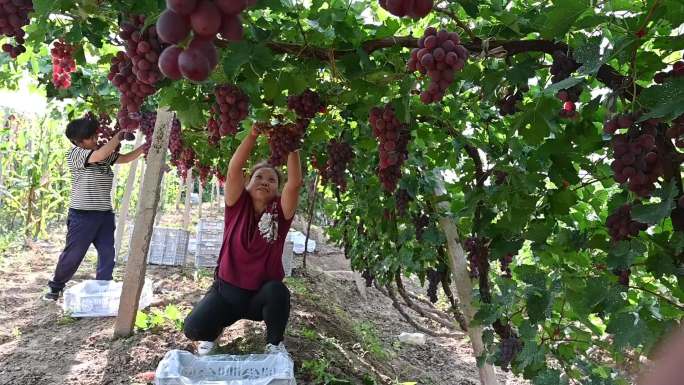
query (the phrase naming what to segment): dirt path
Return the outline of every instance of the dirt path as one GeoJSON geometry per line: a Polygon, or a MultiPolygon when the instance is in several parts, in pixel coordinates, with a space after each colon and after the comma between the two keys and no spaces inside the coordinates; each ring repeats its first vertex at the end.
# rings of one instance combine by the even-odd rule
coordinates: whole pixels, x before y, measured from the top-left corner
{"type": "MultiPolygon", "coordinates": [[[[397,337],[398,333],[414,331],[391,306],[391,301],[375,290],[369,288],[367,300],[362,300],[351,277],[348,263],[337,249],[324,244],[319,241],[319,250],[308,258],[310,269],[306,276],[286,280],[292,292],[292,313],[285,341],[294,360],[298,384],[336,383],[363,383],[365,378],[384,379],[390,381],[414,381],[420,384],[445,384],[462,385],[480,383],[467,339],[429,338],[427,344],[420,346],[399,344],[397,337]]],[[[111,340],[115,318],[75,319],[64,315],[59,304],[44,302],[40,297],[51,274],[62,246],[64,236],[62,228],[56,228],[47,239],[26,250],[18,250],[0,261],[0,385],[95,384],[137,384],[146,382],[135,379],[138,373],[154,370],[166,351],[173,349],[195,350],[193,344],[170,323],[147,330],[140,330],[128,339],[111,340]]],[[[210,274],[197,274],[190,268],[148,266],[148,275],[155,283],[155,308],[162,309],[171,303],[186,313],[210,285],[210,274]]],[[[241,321],[224,332],[222,342],[224,352],[238,354],[262,351],[264,342],[262,323],[241,321]]],[[[90,252],[71,284],[92,277],[95,266],[95,255],[90,252]]],[[[523,384],[521,380],[502,373],[501,384],[523,384]]],[[[120,281],[124,267],[118,265],[114,278],[120,281]]]]}

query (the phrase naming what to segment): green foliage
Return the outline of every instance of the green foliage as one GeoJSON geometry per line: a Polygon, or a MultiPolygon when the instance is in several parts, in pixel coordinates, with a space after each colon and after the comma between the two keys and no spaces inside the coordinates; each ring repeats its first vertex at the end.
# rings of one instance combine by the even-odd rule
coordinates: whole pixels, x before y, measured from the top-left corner
{"type": "Polygon", "coordinates": [[[325,357],[313,360],[304,360],[302,363],[302,372],[311,377],[313,384],[320,385],[344,385],[351,384],[351,382],[347,380],[339,378],[330,373],[329,372],[330,363],[325,357]]]}
{"type": "Polygon", "coordinates": [[[354,324],[354,331],[360,338],[363,348],[371,354],[374,358],[382,361],[386,361],[390,359],[392,355],[391,352],[384,348],[383,344],[378,335],[374,325],[368,321],[354,324]]]}
{"type": "Polygon", "coordinates": [[[135,322],[135,328],[138,330],[155,330],[162,327],[167,326],[179,331],[183,329],[184,320],[189,311],[182,312],[176,305],[168,305],[162,310],[155,308],[147,313],[140,311],[137,312],[135,322]]]}

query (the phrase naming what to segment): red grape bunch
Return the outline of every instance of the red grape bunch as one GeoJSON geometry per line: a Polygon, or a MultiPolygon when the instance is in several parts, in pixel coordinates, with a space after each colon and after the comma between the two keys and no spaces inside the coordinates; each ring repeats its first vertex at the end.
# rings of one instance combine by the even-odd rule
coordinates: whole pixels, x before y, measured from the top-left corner
{"type": "Polygon", "coordinates": [[[355,156],[353,149],[349,144],[341,140],[333,139],[327,144],[327,151],[328,159],[321,175],[324,182],[330,181],[342,191],[345,191],[347,187],[346,175],[345,173],[348,165],[355,156]]]}
{"type": "Polygon", "coordinates": [[[408,205],[412,198],[406,189],[401,188],[396,191],[394,195],[397,212],[401,215],[405,215],[408,209],[408,205]]]}
{"type": "Polygon", "coordinates": [[[383,108],[375,107],[370,111],[369,120],[374,135],[379,141],[379,161],[378,174],[384,189],[389,192],[393,192],[396,188],[398,181],[401,176],[401,167],[408,155],[408,144],[410,137],[410,132],[408,126],[400,122],[396,116],[392,107],[388,104],[383,108]]]}
{"type": "Polygon", "coordinates": [[[508,179],[508,173],[504,171],[500,170],[494,170],[493,174],[495,178],[494,177],[494,181],[495,185],[499,186],[504,184],[507,183],[508,179]]]}
{"type": "MultiPolygon", "coordinates": [[[[550,69],[552,76],[552,83],[557,83],[569,77],[572,73],[578,69],[580,65],[562,51],[556,51],[552,54],[553,58],[553,62],[550,69]]],[[[556,95],[560,100],[564,102],[562,109],[559,114],[560,117],[567,118],[575,118],[577,114],[576,111],[576,102],[578,102],[582,89],[581,85],[578,84],[570,88],[558,91],[556,95]]]]}
{"type": "Polygon", "coordinates": [[[121,107],[117,115],[118,122],[122,130],[129,132],[133,131],[139,127],[141,117],[140,110],[145,98],[155,92],[155,88],[151,85],[144,83],[137,79],[133,71],[133,63],[129,56],[123,52],[118,52],[116,56],[112,58],[108,78],[119,91],[121,95],[120,103],[121,107]]]}
{"type": "Polygon", "coordinates": [[[517,112],[516,104],[523,99],[522,91],[513,92],[509,89],[508,89],[502,99],[499,100],[497,104],[499,108],[499,112],[501,116],[512,115],[517,112]]]}
{"type": "Polygon", "coordinates": [[[71,45],[59,40],[54,42],[51,52],[53,69],[53,73],[52,82],[56,88],[67,89],[71,86],[71,76],[70,74],[76,70],[76,63],[72,56],[73,52],[75,48],[71,45]]]}
{"type": "Polygon", "coordinates": [[[183,179],[187,178],[187,174],[192,168],[195,163],[196,158],[196,154],[191,147],[184,147],[180,154],[180,156],[177,160],[176,164],[183,179]]]}
{"type": "Polygon", "coordinates": [[[13,60],[23,53],[27,51],[24,45],[26,35],[23,27],[29,24],[30,19],[28,14],[34,11],[32,0],[4,0],[0,2],[0,37],[5,36],[10,38],[13,37],[15,45],[8,43],[2,44],[2,51],[10,55],[13,60]]]}
{"type": "Polygon", "coordinates": [[[667,138],[674,140],[676,147],[680,149],[684,149],[684,114],[683,114],[676,118],[672,121],[672,125],[667,129],[666,134],[667,138]]]}
{"type": "Polygon", "coordinates": [[[517,336],[513,335],[506,338],[502,340],[499,346],[498,359],[500,365],[506,372],[510,364],[515,358],[523,349],[523,344],[517,336]]]}
{"type": "Polygon", "coordinates": [[[428,269],[427,273],[428,283],[427,294],[429,299],[432,304],[436,303],[438,299],[437,292],[439,285],[442,281],[444,272],[434,269],[428,269]]]}
{"type": "Polygon", "coordinates": [[[143,147],[144,157],[146,158],[152,143],[155,125],[156,123],[156,112],[143,112],[140,123],[140,130],[145,137],[145,142],[143,143],[143,147]]]}
{"type": "Polygon", "coordinates": [[[98,131],[97,129],[98,136],[98,147],[107,143],[119,130],[117,126],[112,127],[112,121],[110,116],[105,113],[100,113],[98,120],[98,131]]]}
{"type": "Polygon", "coordinates": [[[211,146],[216,146],[219,142],[221,138],[220,131],[220,125],[218,121],[215,116],[215,109],[212,105],[211,111],[211,115],[208,121],[207,125],[208,137],[208,141],[211,146]]]}
{"type": "Polygon", "coordinates": [[[159,67],[162,73],[170,79],[177,80],[184,77],[192,81],[199,82],[206,80],[218,64],[218,54],[214,42],[218,34],[224,39],[230,41],[238,41],[242,39],[243,29],[239,14],[248,7],[255,4],[256,0],[166,0],[167,9],[158,17],[156,28],[161,40],[172,45],[168,47],[162,52],[159,62],[159,67]],[[192,31],[192,38],[189,43],[185,44],[192,31]]]}
{"type": "Polygon", "coordinates": [[[613,241],[627,240],[638,235],[640,231],[644,231],[648,228],[648,224],[641,223],[631,219],[631,214],[632,204],[624,204],[613,213],[607,217],[606,224],[609,233],[613,241]]]}
{"type": "Polygon", "coordinates": [[[626,287],[629,286],[630,277],[631,273],[631,269],[627,268],[627,269],[616,268],[611,272],[615,275],[618,276],[618,283],[621,285],[626,287]]]}
{"type": "Polygon", "coordinates": [[[323,113],[327,110],[318,93],[307,89],[301,95],[292,95],[288,97],[288,109],[295,111],[299,118],[307,119],[311,119],[319,112],[323,113]]]}
{"type": "Polygon", "coordinates": [[[480,273],[487,273],[482,271],[481,267],[486,266],[489,256],[489,248],[486,239],[477,237],[469,237],[465,243],[465,248],[468,253],[467,258],[469,262],[470,274],[471,278],[479,277],[480,273]]]}
{"type": "Polygon", "coordinates": [[[514,254],[512,253],[508,253],[499,259],[501,267],[501,270],[503,274],[503,277],[508,278],[512,278],[512,273],[510,267],[510,265],[513,261],[514,254]]]}
{"type": "Polygon", "coordinates": [[[217,166],[213,171],[215,176],[219,181],[222,186],[225,182],[226,178],[226,172],[221,169],[221,168],[217,166]]]}
{"type": "Polygon", "coordinates": [[[171,155],[172,162],[180,158],[180,156],[183,150],[183,143],[181,133],[181,127],[179,119],[174,118],[171,128],[168,147],[171,155]]]}
{"type": "Polygon", "coordinates": [[[99,118],[93,111],[89,111],[84,114],[84,118],[97,121],[98,125],[96,132],[98,136],[97,146],[99,147],[107,143],[114,135],[118,133],[119,129],[117,126],[112,127],[111,125],[112,121],[108,114],[104,113],[100,113],[99,118]]]}
{"type": "Polygon", "coordinates": [[[428,27],[418,42],[419,48],[412,49],[410,58],[407,63],[407,67],[410,72],[418,71],[423,75],[427,74],[430,79],[430,82],[427,89],[421,92],[420,99],[424,104],[440,101],[444,96],[445,92],[453,81],[455,72],[462,70],[468,58],[468,51],[460,42],[460,38],[457,32],[448,32],[443,29],[438,31],[433,27],[428,27]]]}
{"type": "Polygon", "coordinates": [[[430,219],[428,215],[424,214],[414,215],[412,219],[413,219],[413,223],[415,228],[416,236],[416,240],[420,241],[422,240],[422,236],[424,232],[430,224],[430,219]]]}
{"type": "Polygon", "coordinates": [[[221,85],[216,88],[214,92],[216,100],[216,104],[212,107],[212,111],[221,118],[218,126],[218,130],[220,137],[237,134],[239,123],[247,117],[249,110],[249,98],[241,89],[234,85],[221,85]]]}
{"type": "Polygon", "coordinates": [[[683,59],[676,62],[672,65],[672,70],[668,71],[659,72],[654,75],[654,81],[660,84],[664,83],[668,78],[683,77],[684,75],[684,54],[683,59]]]}
{"type": "Polygon", "coordinates": [[[621,116],[618,120],[619,127],[623,127],[630,123],[627,133],[615,135],[611,142],[614,160],[611,164],[615,181],[621,184],[627,182],[629,190],[642,197],[648,197],[655,189],[655,183],[663,173],[663,156],[656,143],[656,129],[650,121],[643,122],[641,130],[634,125],[634,121],[629,117],[621,116]]]}
{"type": "Polygon", "coordinates": [[[195,165],[199,172],[200,183],[204,186],[206,186],[211,173],[211,167],[203,164],[198,160],[197,160],[195,165]]]}
{"type": "Polygon", "coordinates": [[[279,123],[272,126],[265,123],[257,123],[257,129],[262,132],[266,133],[268,137],[271,154],[269,158],[268,163],[274,166],[280,166],[286,164],[289,153],[290,153],[300,148],[302,144],[302,140],[309,123],[307,119],[299,119],[294,123],[279,123]]]}
{"type": "Polygon", "coordinates": [[[366,287],[371,287],[374,280],[374,276],[370,271],[368,268],[361,273],[362,278],[364,278],[366,287]]]}
{"type": "Polygon", "coordinates": [[[433,8],[433,0],[379,0],[379,5],[393,15],[399,17],[409,17],[415,19],[419,19],[428,15],[433,8]]]}
{"type": "Polygon", "coordinates": [[[125,42],[125,48],[127,56],[132,60],[132,72],[140,82],[149,85],[153,85],[164,78],[158,68],[158,63],[159,57],[165,45],[159,39],[155,26],[144,27],[145,21],[145,17],[141,15],[132,17],[130,21],[121,24],[119,35],[125,42]]]}

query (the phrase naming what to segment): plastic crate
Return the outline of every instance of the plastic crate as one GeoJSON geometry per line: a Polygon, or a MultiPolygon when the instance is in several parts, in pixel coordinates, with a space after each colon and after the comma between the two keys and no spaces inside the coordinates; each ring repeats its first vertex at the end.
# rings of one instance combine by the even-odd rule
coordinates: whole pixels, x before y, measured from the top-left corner
{"type": "Polygon", "coordinates": [[[224,225],[223,221],[212,220],[208,219],[201,219],[197,225],[197,229],[195,253],[195,267],[201,267],[212,268],[216,266],[216,265],[223,240],[224,225]]]}
{"type": "Polygon", "coordinates": [[[227,355],[213,355],[198,357],[186,351],[176,350],[169,350],[159,364],[155,373],[155,385],[162,385],[297,385],[294,376],[294,364],[290,357],[285,353],[271,354],[227,355]]]}
{"type": "MultiPolygon", "coordinates": [[[[147,258],[147,263],[151,264],[175,266],[181,266],[185,265],[186,257],[188,249],[189,237],[189,232],[181,229],[162,227],[154,227],[153,232],[148,251],[147,258]]],[[[128,255],[126,255],[124,260],[128,260],[128,255]]],[[[130,244],[131,234],[129,241],[129,248],[130,244]]]]}
{"type": "Polygon", "coordinates": [[[282,258],[283,268],[286,277],[290,277],[291,275],[294,264],[293,255],[294,257],[293,249],[295,244],[289,239],[287,239],[284,245],[282,258]]]}
{"type": "MultiPolygon", "coordinates": [[[[121,282],[94,280],[87,280],[65,290],[64,295],[63,309],[73,317],[100,317],[117,316],[123,283],[121,282]]],[[[150,305],[153,299],[152,282],[146,279],[141,295],[138,308],[142,309],[150,305]]]]}

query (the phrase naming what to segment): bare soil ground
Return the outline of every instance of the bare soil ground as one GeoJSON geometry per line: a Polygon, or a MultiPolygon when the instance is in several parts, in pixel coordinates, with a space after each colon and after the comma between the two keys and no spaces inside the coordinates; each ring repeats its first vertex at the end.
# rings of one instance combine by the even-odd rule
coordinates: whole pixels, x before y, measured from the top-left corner
{"type": "MultiPolygon", "coordinates": [[[[298,384],[358,384],[415,382],[419,384],[472,385],[479,383],[475,362],[466,336],[460,339],[428,337],[426,345],[401,345],[396,336],[402,332],[415,332],[392,307],[390,299],[372,288],[367,290],[367,299],[362,299],[349,271],[349,264],[339,250],[326,244],[319,238],[317,252],[309,255],[307,272],[297,269],[298,276],[285,279],[292,292],[292,311],[285,342],[294,360],[298,384]]],[[[146,330],[138,330],[130,338],[112,340],[114,318],[72,318],[62,312],[61,303],[44,302],[41,298],[64,243],[64,226],[57,226],[45,240],[0,258],[0,385],[100,384],[146,384],[139,374],[154,370],[166,351],[173,349],[195,350],[194,344],[170,323],[146,330]]],[[[155,301],[151,307],[161,309],[171,303],[186,314],[211,283],[211,272],[197,272],[191,267],[166,267],[149,265],[146,273],[155,283],[155,301]]],[[[241,321],[224,331],[220,352],[235,354],[262,352],[264,344],[263,323],[241,321]]],[[[90,251],[71,284],[94,277],[96,255],[90,251]]],[[[522,384],[527,383],[507,373],[500,373],[501,384],[522,384]]],[[[179,215],[164,215],[161,223],[180,223],[179,215]]],[[[115,279],[121,281],[124,267],[122,263],[116,268],[115,279]]],[[[430,321],[417,318],[423,325],[430,325],[430,321]]]]}

